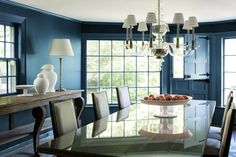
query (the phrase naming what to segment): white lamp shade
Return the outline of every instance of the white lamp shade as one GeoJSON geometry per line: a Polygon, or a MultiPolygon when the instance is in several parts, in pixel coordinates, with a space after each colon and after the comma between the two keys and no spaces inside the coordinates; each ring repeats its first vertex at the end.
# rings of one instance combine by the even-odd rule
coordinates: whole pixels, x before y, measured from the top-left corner
{"type": "Polygon", "coordinates": [[[176,24],[184,24],[184,18],[183,13],[175,13],[173,20],[173,23],[176,24]]]}
{"type": "Polygon", "coordinates": [[[74,53],[69,39],[53,39],[51,45],[49,52],[49,55],[52,56],[74,56],[74,53]]]}
{"type": "Polygon", "coordinates": [[[199,25],[196,17],[194,16],[190,16],[188,22],[189,20],[189,25],[192,27],[198,27],[199,25]]]}
{"type": "Polygon", "coordinates": [[[153,12],[148,12],[146,18],[146,23],[150,24],[151,23],[157,23],[157,21],[156,14],[153,12]]]}
{"type": "Polygon", "coordinates": [[[188,20],[186,20],[183,26],[183,29],[186,30],[192,30],[192,27],[190,25],[188,20]]]}
{"type": "Polygon", "coordinates": [[[136,19],[134,15],[128,15],[127,18],[127,23],[130,27],[130,24],[132,26],[136,26],[137,24],[136,19]]]}
{"type": "Polygon", "coordinates": [[[144,32],[148,30],[147,27],[146,22],[139,22],[138,29],[139,32],[144,32]]]}
{"type": "Polygon", "coordinates": [[[125,19],[123,24],[122,27],[123,28],[129,28],[129,26],[127,22],[127,19],[125,19]]]}

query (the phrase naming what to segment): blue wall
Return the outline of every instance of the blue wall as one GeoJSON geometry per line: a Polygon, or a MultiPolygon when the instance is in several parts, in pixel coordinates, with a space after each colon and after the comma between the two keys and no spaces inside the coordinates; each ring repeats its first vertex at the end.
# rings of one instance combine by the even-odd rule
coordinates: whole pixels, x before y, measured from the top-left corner
{"type": "MultiPolygon", "coordinates": [[[[48,56],[48,52],[51,40],[54,38],[67,38],[71,39],[72,46],[74,51],[75,55],[74,57],[63,57],[63,86],[67,89],[80,89],[81,87],[80,81],[81,75],[81,24],[79,21],[75,21],[68,19],[47,14],[18,6],[13,5],[9,2],[0,2],[0,13],[13,15],[14,16],[20,16],[26,18],[26,84],[32,84],[37,75],[40,71],[40,67],[45,64],[49,63],[54,65],[56,69],[57,74],[59,74],[59,58],[55,57],[48,56]]],[[[33,121],[31,111],[23,111],[15,114],[15,125],[19,126],[33,121]]],[[[3,115],[0,119],[1,126],[0,127],[0,131],[8,129],[8,117],[3,115]]]]}
{"type": "Polygon", "coordinates": [[[65,57],[64,62],[63,70],[64,74],[63,83],[64,87],[74,89],[80,88],[80,75],[81,67],[80,69],[81,62],[80,64],[81,40],[81,23],[78,21],[74,21],[54,16],[21,7],[10,5],[11,4],[0,3],[0,12],[7,13],[14,15],[25,17],[27,25],[26,24],[27,33],[26,31],[27,45],[27,52],[26,50],[27,58],[26,66],[27,68],[27,84],[32,84],[38,72],[40,72],[40,67],[45,64],[49,63],[54,65],[56,68],[56,72],[59,73],[59,60],[55,57],[49,57],[48,52],[51,40],[54,38],[67,38],[71,39],[72,46],[74,51],[75,55],[74,57],[65,57]],[[72,85],[71,79],[75,81],[72,85]]]}
{"type": "MultiPolygon", "coordinates": [[[[54,38],[70,38],[75,53],[75,57],[65,57],[63,61],[63,86],[68,89],[79,89],[85,87],[82,74],[85,67],[85,63],[81,57],[81,55],[85,56],[86,51],[85,46],[81,51],[81,44],[83,47],[86,37],[91,36],[98,38],[110,36],[114,39],[117,37],[118,39],[125,38],[125,30],[121,28],[122,23],[102,23],[82,22],[62,17],[50,15],[46,13],[37,11],[16,5],[14,2],[5,1],[0,3],[0,13],[4,13],[14,15],[21,16],[26,18],[26,35],[27,40],[26,59],[26,78],[27,84],[32,84],[42,65],[49,63],[55,65],[57,74],[59,69],[58,58],[48,56],[48,52],[50,41],[54,38]]],[[[220,46],[222,37],[231,36],[235,36],[236,26],[236,22],[232,20],[230,21],[207,23],[201,23],[199,28],[195,31],[198,33],[204,33],[210,36],[211,43],[210,47],[211,53],[210,62],[210,72],[212,76],[210,81],[209,94],[209,99],[217,101],[217,105],[221,105],[221,50],[220,46]]],[[[163,76],[162,74],[163,85],[162,83],[163,92],[171,92],[169,87],[170,67],[170,58],[166,58],[166,62],[164,63],[163,76]]],[[[16,113],[16,126],[17,126],[33,121],[30,110],[25,112],[16,113]]],[[[0,130],[7,130],[7,121],[8,117],[6,116],[0,118],[0,130]]],[[[176,28],[172,25],[170,25],[171,34],[175,33],[176,28]]],[[[134,31],[134,37],[137,32],[138,31],[134,31]]],[[[86,117],[84,113],[82,117],[86,117]]],[[[220,115],[219,118],[217,116],[216,119],[220,119],[220,115]]]]}

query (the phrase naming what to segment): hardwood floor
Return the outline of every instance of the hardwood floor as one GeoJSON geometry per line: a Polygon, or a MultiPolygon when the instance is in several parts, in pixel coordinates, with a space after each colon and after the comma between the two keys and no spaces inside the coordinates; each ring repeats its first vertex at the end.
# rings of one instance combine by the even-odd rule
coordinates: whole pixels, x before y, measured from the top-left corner
{"type": "MultiPolygon", "coordinates": [[[[35,157],[33,150],[33,146],[31,141],[30,143],[24,146],[13,151],[9,150],[9,153],[7,153],[2,156],[0,155],[2,157],[35,157]]],[[[49,137],[41,139],[40,142],[40,143],[44,143],[51,139],[52,137],[53,136],[49,136],[49,137]]],[[[41,154],[40,157],[52,157],[52,155],[41,154]]]]}
{"type": "MultiPolygon", "coordinates": [[[[33,148],[32,143],[29,144],[23,147],[16,150],[12,151],[11,152],[4,155],[1,157],[34,157],[33,148]]],[[[231,144],[229,157],[236,157],[236,130],[234,130],[233,133],[231,140],[231,144]]],[[[46,138],[45,138],[41,140],[41,143],[43,143],[51,139],[53,137],[51,136],[46,138]]],[[[51,157],[53,156],[49,155],[42,154],[41,157],[51,157]]]]}

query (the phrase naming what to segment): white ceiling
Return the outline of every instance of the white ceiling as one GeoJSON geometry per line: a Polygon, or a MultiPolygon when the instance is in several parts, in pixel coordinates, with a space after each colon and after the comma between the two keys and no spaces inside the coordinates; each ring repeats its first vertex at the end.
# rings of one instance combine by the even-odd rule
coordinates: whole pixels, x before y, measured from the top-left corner
{"type": "MultiPolygon", "coordinates": [[[[156,6],[157,0],[45,0],[11,0],[13,1],[30,6],[44,10],[61,15],[75,19],[83,21],[108,22],[122,22],[128,14],[135,14],[137,21],[141,21],[145,20],[147,12],[154,11],[156,10],[156,6]]],[[[236,19],[236,4],[235,0],[162,0],[162,12],[164,15],[164,20],[169,23],[173,22],[172,21],[173,15],[176,12],[183,12],[186,18],[193,15],[197,16],[198,20],[201,22],[222,21],[223,20],[236,19]]]]}

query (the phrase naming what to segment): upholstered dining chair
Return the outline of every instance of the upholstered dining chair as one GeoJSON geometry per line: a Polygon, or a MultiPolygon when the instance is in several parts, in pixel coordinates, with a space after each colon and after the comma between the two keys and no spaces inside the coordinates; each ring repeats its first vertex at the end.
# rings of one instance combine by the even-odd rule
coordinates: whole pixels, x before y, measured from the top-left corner
{"type": "Polygon", "coordinates": [[[51,101],[50,104],[50,108],[52,124],[54,136],[54,138],[58,137],[64,134],[72,131],[78,129],[76,128],[80,127],[80,120],[79,120],[84,107],[84,99],[80,97],[73,99],[68,99],[56,101],[51,101]]]}
{"type": "Polygon", "coordinates": [[[127,107],[131,105],[130,95],[129,92],[129,88],[126,86],[122,86],[124,87],[116,87],[117,97],[118,102],[118,106],[120,110],[127,107]]]}
{"type": "Polygon", "coordinates": [[[221,127],[211,126],[209,130],[208,136],[209,138],[213,138],[216,139],[221,140],[221,139],[223,132],[222,128],[224,128],[226,117],[228,111],[231,106],[231,105],[233,101],[233,91],[229,91],[231,92],[228,94],[226,103],[224,113],[223,115],[221,127]]]}
{"type": "Polygon", "coordinates": [[[216,139],[209,138],[207,139],[203,157],[227,157],[229,153],[231,138],[233,129],[235,114],[235,108],[233,104],[232,104],[230,108],[227,113],[224,127],[221,141],[220,141],[216,139]]]}
{"type": "Polygon", "coordinates": [[[107,95],[106,91],[100,91],[102,92],[92,93],[92,98],[94,109],[95,116],[95,120],[98,120],[109,115],[110,113],[108,101],[107,95]]]}

